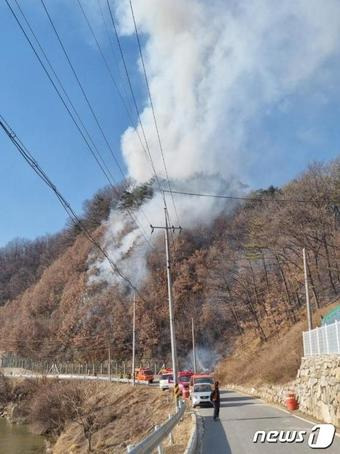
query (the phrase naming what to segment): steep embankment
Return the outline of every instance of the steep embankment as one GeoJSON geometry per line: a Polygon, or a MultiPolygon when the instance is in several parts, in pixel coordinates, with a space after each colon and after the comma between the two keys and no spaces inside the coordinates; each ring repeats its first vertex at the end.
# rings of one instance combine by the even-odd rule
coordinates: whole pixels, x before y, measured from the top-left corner
{"type": "MultiPolygon", "coordinates": [[[[305,319],[306,315],[304,310],[301,310],[299,315],[301,320],[292,326],[288,324],[282,327],[280,331],[271,337],[265,342],[262,341],[252,333],[247,333],[240,337],[235,345],[235,349],[232,355],[220,362],[217,368],[217,374],[220,380],[224,384],[231,384],[255,387],[270,384],[284,384],[295,379],[301,363],[301,358],[303,355],[302,332],[307,330],[307,323],[305,319]]],[[[318,310],[314,310],[313,317],[315,326],[320,326],[321,317],[327,312],[338,304],[340,300],[335,300],[330,304],[318,310]]]]}
{"type": "MultiPolygon", "coordinates": [[[[145,437],[155,425],[165,422],[174,409],[172,393],[162,392],[156,388],[125,385],[123,384],[71,382],[52,380],[25,380],[9,381],[2,377],[0,381],[2,413],[10,420],[14,422],[27,423],[33,432],[46,436],[50,447],[49,451],[55,454],[83,454],[89,452],[89,447],[93,453],[125,453],[127,445],[136,443],[145,437]]],[[[174,446],[168,448],[169,452],[183,452],[187,443],[191,429],[191,418],[188,411],[174,434],[174,446]]]]}

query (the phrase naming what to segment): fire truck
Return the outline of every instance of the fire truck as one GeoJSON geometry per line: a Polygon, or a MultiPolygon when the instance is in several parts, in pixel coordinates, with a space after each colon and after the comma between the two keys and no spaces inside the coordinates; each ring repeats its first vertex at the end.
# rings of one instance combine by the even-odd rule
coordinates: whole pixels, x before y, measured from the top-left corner
{"type": "Polygon", "coordinates": [[[142,381],[146,381],[149,383],[153,383],[154,378],[154,374],[152,370],[148,368],[139,368],[135,369],[135,379],[138,380],[142,381]]]}

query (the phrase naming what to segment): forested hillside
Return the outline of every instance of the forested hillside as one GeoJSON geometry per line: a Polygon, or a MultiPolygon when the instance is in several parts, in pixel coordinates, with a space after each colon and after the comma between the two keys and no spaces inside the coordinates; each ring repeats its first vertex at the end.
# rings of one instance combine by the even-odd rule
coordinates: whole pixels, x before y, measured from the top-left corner
{"type": "MultiPolygon", "coordinates": [[[[253,331],[264,342],[279,331],[283,325],[294,324],[298,321],[304,302],[304,281],[302,257],[302,247],[306,248],[313,306],[320,308],[340,292],[339,232],[340,214],[340,160],[328,164],[314,164],[301,175],[282,188],[273,187],[248,194],[248,200],[240,200],[232,211],[227,200],[225,212],[209,224],[199,225],[174,237],[172,247],[177,340],[180,355],[184,360],[191,348],[191,316],[196,320],[197,343],[222,354],[230,353],[235,339],[247,330],[253,331]]],[[[65,359],[80,359],[98,360],[106,358],[107,346],[111,345],[114,359],[124,359],[131,351],[131,336],[132,293],[121,285],[90,281],[91,265],[98,254],[83,233],[76,227],[68,226],[61,234],[32,241],[16,240],[0,251],[0,350],[15,352],[25,357],[45,358],[55,356],[65,359]]],[[[143,298],[137,297],[137,348],[139,358],[156,358],[162,361],[169,357],[169,331],[164,244],[162,235],[156,238],[155,247],[147,250],[148,275],[138,289],[143,298]]],[[[82,220],[100,243],[106,230],[110,210],[134,210],[154,195],[151,186],[144,186],[128,193],[124,183],[114,191],[107,188],[99,192],[86,204],[82,220]]],[[[199,198],[192,197],[192,210],[199,210],[199,198]]]]}

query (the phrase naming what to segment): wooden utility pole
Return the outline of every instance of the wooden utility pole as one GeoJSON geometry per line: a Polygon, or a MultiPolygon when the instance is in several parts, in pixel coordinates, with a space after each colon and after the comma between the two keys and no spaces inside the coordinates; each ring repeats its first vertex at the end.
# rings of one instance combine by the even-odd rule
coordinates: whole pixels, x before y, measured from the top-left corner
{"type": "Polygon", "coordinates": [[[312,314],[311,310],[309,297],[308,280],[307,270],[306,253],[305,248],[303,248],[303,260],[304,270],[305,290],[306,298],[307,316],[308,326],[308,330],[312,330],[313,325],[312,320],[312,314]]]}

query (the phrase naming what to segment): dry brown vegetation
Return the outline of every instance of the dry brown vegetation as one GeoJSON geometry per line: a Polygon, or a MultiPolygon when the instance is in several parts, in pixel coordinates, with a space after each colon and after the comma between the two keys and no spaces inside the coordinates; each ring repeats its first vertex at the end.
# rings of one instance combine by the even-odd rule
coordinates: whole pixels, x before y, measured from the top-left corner
{"type": "MultiPolygon", "coordinates": [[[[217,375],[220,381],[225,385],[230,384],[254,386],[264,384],[271,384],[286,383],[295,379],[301,360],[303,354],[302,337],[302,332],[307,329],[307,321],[300,321],[291,327],[288,325],[284,326],[277,335],[272,335],[270,339],[265,343],[261,342],[259,338],[255,338],[251,333],[245,335],[237,341],[233,355],[222,361],[218,366],[217,371],[217,375]]],[[[316,326],[320,326],[320,319],[326,312],[340,302],[338,301],[313,313],[313,319],[316,326]]],[[[299,318],[305,318],[306,316],[303,310],[299,318]]]]}
{"type": "MultiPolygon", "coordinates": [[[[191,337],[190,324],[192,315],[198,321],[196,329],[197,343],[225,354],[230,352],[239,336],[248,333],[259,338],[265,350],[273,335],[299,322],[304,302],[304,279],[302,261],[302,248],[306,247],[311,296],[316,307],[322,307],[338,294],[340,288],[339,239],[340,160],[327,164],[314,164],[304,173],[284,187],[256,191],[249,195],[257,198],[231,206],[226,200],[225,212],[209,226],[199,226],[185,231],[176,238],[173,253],[174,264],[173,271],[177,343],[180,357],[185,358],[191,349],[191,337]]],[[[89,267],[98,257],[86,238],[74,228],[69,230],[68,242],[56,253],[53,262],[38,266],[39,272],[24,291],[21,286],[9,295],[5,305],[0,308],[0,349],[17,353],[23,357],[64,361],[71,360],[91,362],[100,362],[107,358],[107,345],[112,345],[112,359],[125,360],[131,356],[131,295],[127,288],[107,283],[88,285],[89,267]]],[[[149,274],[140,290],[144,300],[137,300],[138,359],[152,358],[163,362],[169,359],[169,328],[163,239],[159,238],[155,248],[147,255],[149,274]]],[[[139,206],[143,199],[152,196],[145,187],[130,194],[120,187],[121,198],[106,189],[87,204],[84,221],[99,242],[106,226],[99,223],[107,218],[110,208],[139,206]]],[[[16,270],[20,268],[20,253],[15,262],[16,253],[12,251],[11,259],[0,260],[0,281],[18,281],[16,270]],[[7,260],[13,264],[2,269],[7,260]]]]}
{"type": "MultiPolygon", "coordinates": [[[[0,409],[11,421],[29,424],[32,431],[48,438],[51,442],[54,454],[85,454],[89,452],[96,454],[115,453],[125,453],[128,444],[134,444],[143,439],[153,428],[156,424],[160,425],[168,419],[168,415],[174,413],[174,401],[172,392],[162,392],[158,388],[99,382],[67,381],[49,380],[45,379],[35,380],[21,379],[9,380],[0,375],[0,387],[1,393],[0,409]]],[[[187,411],[184,418],[179,424],[174,432],[174,445],[166,447],[168,453],[183,452],[188,441],[192,427],[191,412],[187,411]]]]}
{"type": "MultiPolygon", "coordinates": [[[[87,386],[84,407],[84,414],[88,414],[92,417],[90,430],[91,434],[91,447],[93,453],[125,453],[127,445],[136,443],[144,438],[153,428],[156,424],[160,424],[166,421],[169,414],[173,412],[173,400],[172,395],[153,388],[132,387],[127,385],[113,385],[93,383],[87,386]]],[[[58,439],[53,451],[54,454],[62,454],[66,453],[81,454],[88,452],[88,441],[84,434],[84,424],[80,415],[66,426],[64,433],[58,439]]],[[[188,414],[185,420],[178,427],[178,432],[174,434],[175,446],[168,452],[183,452],[189,437],[189,433],[191,429],[191,420],[188,414]]]]}

